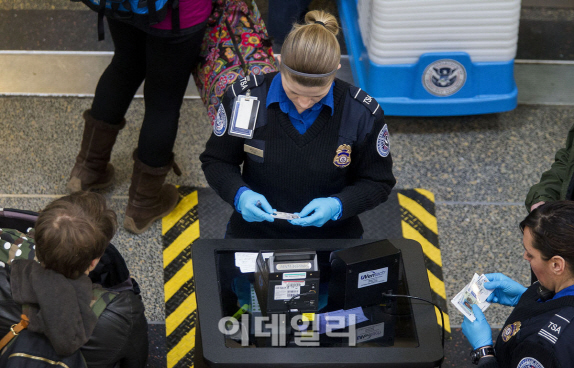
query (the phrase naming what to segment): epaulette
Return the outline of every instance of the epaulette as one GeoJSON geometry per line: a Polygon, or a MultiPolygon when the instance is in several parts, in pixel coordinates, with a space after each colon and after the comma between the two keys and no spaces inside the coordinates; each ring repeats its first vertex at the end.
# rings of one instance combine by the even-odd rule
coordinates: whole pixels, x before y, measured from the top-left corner
{"type": "Polygon", "coordinates": [[[367,108],[368,108],[370,112],[378,118],[384,112],[376,100],[360,88],[352,85],[349,89],[351,96],[356,100],[360,102],[367,108]]]}
{"type": "Polygon", "coordinates": [[[243,93],[245,90],[254,88],[259,86],[263,83],[264,75],[256,75],[250,74],[249,76],[241,79],[238,79],[235,83],[231,85],[227,92],[230,97],[235,97],[243,93]]]}

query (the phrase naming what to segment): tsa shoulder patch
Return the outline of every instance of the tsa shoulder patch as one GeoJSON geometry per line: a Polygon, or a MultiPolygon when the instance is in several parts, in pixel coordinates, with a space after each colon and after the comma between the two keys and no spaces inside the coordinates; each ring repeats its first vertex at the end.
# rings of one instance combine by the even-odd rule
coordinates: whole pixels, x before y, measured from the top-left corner
{"type": "Polygon", "coordinates": [[[216,117],[213,127],[213,131],[215,135],[219,137],[223,135],[225,132],[227,128],[227,116],[223,104],[220,104],[216,117]]]}
{"type": "Polygon", "coordinates": [[[567,312],[560,314],[555,314],[551,319],[549,323],[539,330],[538,335],[547,340],[554,345],[558,340],[562,331],[567,328],[572,318],[572,314],[567,312]]]}
{"type": "Polygon", "coordinates": [[[389,155],[390,151],[390,147],[389,134],[387,124],[385,124],[379,133],[376,143],[376,145],[377,151],[381,157],[386,157],[389,155]]]}
{"type": "Polygon", "coordinates": [[[383,112],[380,106],[376,100],[360,88],[353,86],[351,86],[349,90],[354,99],[360,102],[375,116],[379,117],[383,112]]]}
{"type": "Polygon", "coordinates": [[[227,93],[228,93],[229,97],[236,97],[244,92],[245,90],[254,88],[259,86],[263,83],[264,79],[264,75],[249,75],[249,76],[238,80],[233,84],[232,84],[227,93]]]}
{"type": "Polygon", "coordinates": [[[537,360],[531,357],[525,357],[518,363],[517,368],[544,368],[544,366],[537,360]]]}

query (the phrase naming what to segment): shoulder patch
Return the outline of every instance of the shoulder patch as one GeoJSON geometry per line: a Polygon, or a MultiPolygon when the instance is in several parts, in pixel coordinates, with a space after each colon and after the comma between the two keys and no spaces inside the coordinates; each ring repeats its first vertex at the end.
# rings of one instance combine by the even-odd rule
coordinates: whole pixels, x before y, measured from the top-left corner
{"type": "Polygon", "coordinates": [[[227,93],[228,93],[229,97],[235,97],[243,93],[245,90],[254,88],[259,86],[263,83],[264,79],[264,74],[256,75],[250,74],[249,76],[239,79],[233,84],[230,87],[227,93]]]}
{"type": "Polygon", "coordinates": [[[225,132],[227,128],[227,118],[225,109],[223,105],[224,104],[220,104],[215,120],[213,127],[213,131],[215,135],[219,137],[223,135],[225,132]]]}
{"type": "Polygon", "coordinates": [[[387,124],[385,124],[379,133],[378,137],[377,138],[376,145],[377,151],[381,157],[386,157],[389,155],[390,151],[390,147],[389,134],[387,124]]]}
{"type": "Polygon", "coordinates": [[[572,313],[565,312],[567,313],[558,314],[554,314],[549,323],[541,328],[538,335],[546,339],[552,344],[556,344],[559,338],[562,331],[567,328],[572,318],[572,313]]]}
{"type": "Polygon", "coordinates": [[[544,366],[537,360],[531,357],[525,357],[518,363],[517,368],[544,368],[544,366]]]}
{"type": "Polygon", "coordinates": [[[378,116],[383,113],[382,109],[376,100],[360,88],[352,85],[349,89],[351,96],[356,100],[360,102],[374,115],[378,116]]]}

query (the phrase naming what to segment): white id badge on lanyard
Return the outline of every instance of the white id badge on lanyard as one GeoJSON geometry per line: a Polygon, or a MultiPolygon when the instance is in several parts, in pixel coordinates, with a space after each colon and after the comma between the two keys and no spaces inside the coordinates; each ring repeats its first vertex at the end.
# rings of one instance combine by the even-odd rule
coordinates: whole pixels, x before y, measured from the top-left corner
{"type": "Polygon", "coordinates": [[[233,109],[230,124],[229,134],[235,136],[251,139],[253,136],[255,125],[257,118],[259,106],[260,102],[257,97],[251,96],[248,89],[247,95],[240,95],[235,98],[233,105],[233,109]]]}

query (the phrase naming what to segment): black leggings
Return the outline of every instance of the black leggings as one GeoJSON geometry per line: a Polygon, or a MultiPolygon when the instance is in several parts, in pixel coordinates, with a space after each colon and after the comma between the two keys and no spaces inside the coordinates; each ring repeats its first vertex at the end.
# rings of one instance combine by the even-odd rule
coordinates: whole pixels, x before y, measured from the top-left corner
{"type": "Polygon", "coordinates": [[[152,167],[161,167],[169,163],[177,133],[180,110],[191,72],[197,61],[204,32],[202,29],[188,35],[169,37],[153,36],[120,21],[107,19],[115,50],[114,57],[102,75],[97,86],[92,106],[91,113],[94,118],[113,124],[120,124],[136,92],[145,78],[144,92],[145,112],[138,143],[138,157],[145,164],[152,167]]]}

